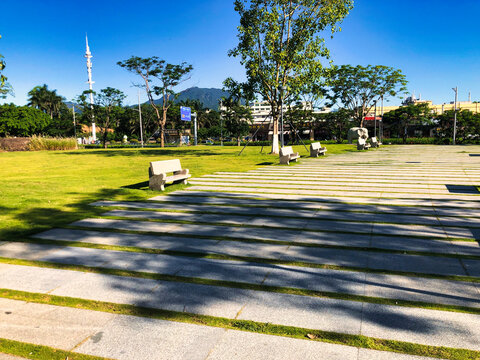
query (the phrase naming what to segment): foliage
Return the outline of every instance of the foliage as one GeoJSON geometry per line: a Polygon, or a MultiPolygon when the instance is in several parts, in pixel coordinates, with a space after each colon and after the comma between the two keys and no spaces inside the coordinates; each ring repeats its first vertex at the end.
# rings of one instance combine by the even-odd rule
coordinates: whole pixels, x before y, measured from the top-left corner
{"type": "Polygon", "coordinates": [[[240,57],[241,63],[246,68],[247,82],[253,91],[269,103],[272,109],[274,138],[272,146],[272,153],[278,153],[278,119],[282,102],[288,102],[289,97],[296,97],[304,88],[306,83],[319,82],[323,74],[323,67],[320,59],[330,57],[321,33],[328,29],[332,34],[338,30],[337,24],[346,16],[353,5],[352,0],[331,0],[327,2],[319,2],[308,0],[293,0],[289,1],[279,0],[235,0],[235,10],[240,14],[240,25],[238,29],[239,44],[229,52],[230,56],[240,57]]]}
{"type": "Polygon", "coordinates": [[[405,144],[408,134],[408,127],[416,125],[420,126],[432,124],[433,120],[432,121],[433,116],[428,104],[426,103],[416,103],[400,107],[384,114],[383,121],[385,128],[389,128],[399,136],[403,137],[403,141],[405,144]]]}
{"type": "Polygon", "coordinates": [[[123,92],[114,88],[109,87],[100,90],[96,97],[96,103],[98,107],[98,112],[101,116],[97,116],[97,121],[101,119],[100,123],[102,130],[102,144],[106,149],[106,144],[108,132],[109,129],[115,129],[117,125],[116,117],[119,113],[123,112],[122,103],[126,96],[123,92]]]}
{"type": "MultiPolygon", "coordinates": [[[[12,93],[12,89],[10,85],[7,81],[7,77],[4,75],[2,73],[6,66],[6,63],[3,56],[0,53],[0,99],[5,98],[8,93],[12,93]]],[[[1,40],[1,36],[0,34],[0,38],[1,40]]]]}
{"type": "Polygon", "coordinates": [[[221,117],[224,121],[226,130],[229,134],[237,139],[238,146],[240,146],[241,137],[247,135],[249,132],[250,127],[249,125],[253,119],[251,112],[251,108],[248,106],[242,105],[242,99],[247,103],[254,97],[248,84],[235,82],[232,78],[227,78],[224,82],[224,91],[229,93],[228,97],[222,99],[221,117]]]}
{"type": "Polygon", "coordinates": [[[328,89],[325,94],[326,98],[330,101],[329,106],[340,103],[344,107],[353,111],[353,117],[358,124],[363,128],[363,122],[366,115],[374,106],[374,100],[389,96],[396,96],[405,91],[407,82],[405,77],[400,70],[391,67],[379,65],[373,66],[374,65],[362,66],[342,65],[340,66],[333,66],[328,72],[329,76],[327,81],[328,89]]]}
{"type": "Polygon", "coordinates": [[[324,121],[324,124],[330,133],[332,138],[338,142],[336,143],[342,143],[347,137],[348,131],[352,126],[353,111],[343,108],[341,108],[337,111],[324,114],[320,114],[320,119],[324,121]]]}
{"type": "MultiPolygon", "coordinates": [[[[457,110],[456,143],[476,143],[480,138],[480,114],[476,114],[466,109],[464,110],[457,110]]],[[[453,138],[454,124],[454,110],[449,110],[437,116],[438,124],[437,137],[448,141],[453,138]]]]}
{"type": "Polygon", "coordinates": [[[58,117],[60,112],[61,108],[65,106],[63,102],[65,99],[61,96],[57,95],[56,90],[49,90],[47,85],[45,84],[42,86],[37,86],[27,93],[29,97],[27,105],[35,108],[40,110],[49,115],[51,119],[58,117]]]}
{"type": "Polygon", "coordinates": [[[51,122],[50,117],[41,111],[37,109],[25,106],[17,106],[13,104],[5,104],[0,106],[0,136],[29,136],[42,133],[47,128],[51,122]]]}
{"type": "Polygon", "coordinates": [[[33,136],[30,141],[29,148],[34,151],[45,150],[72,150],[77,148],[77,143],[75,138],[49,138],[45,137],[33,136]]]}
{"type": "Polygon", "coordinates": [[[192,71],[193,67],[184,62],[178,65],[166,63],[165,60],[161,60],[155,56],[148,58],[142,58],[134,56],[126,60],[117,62],[117,65],[129,71],[142,77],[144,84],[136,84],[137,87],[144,88],[147,94],[150,104],[154,108],[160,130],[161,145],[164,146],[165,127],[167,120],[167,114],[168,110],[178,96],[173,89],[181,83],[189,79],[188,74],[192,71]],[[156,104],[153,95],[162,96],[162,117],[160,114],[159,108],[156,104]],[[157,81],[158,85],[153,84],[154,79],[157,81]]]}

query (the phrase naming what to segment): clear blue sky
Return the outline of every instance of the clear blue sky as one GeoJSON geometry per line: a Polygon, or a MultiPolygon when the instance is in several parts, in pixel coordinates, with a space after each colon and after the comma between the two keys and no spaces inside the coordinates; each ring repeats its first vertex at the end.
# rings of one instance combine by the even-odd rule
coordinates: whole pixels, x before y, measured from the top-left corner
{"type": "MultiPolygon", "coordinates": [[[[236,31],[238,16],[233,9],[233,0],[135,1],[116,0],[78,1],[28,0],[3,0],[1,6],[0,50],[7,62],[6,74],[15,91],[15,97],[10,96],[2,102],[26,103],[27,92],[36,85],[45,84],[70,100],[87,88],[85,61],[85,34],[87,32],[92,53],[94,90],[111,86],[121,89],[128,95],[127,103],[136,104],[137,89],[130,86],[137,79],[116,65],[117,61],[126,59],[132,55],[146,57],[154,55],[173,63],[185,61],[195,66],[192,78],[177,90],[193,86],[204,87],[221,87],[223,79],[229,76],[242,80],[245,72],[236,59],[227,57],[227,52],[236,45],[236,31]]],[[[466,100],[470,90],[473,100],[480,100],[480,56],[478,16],[480,12],[480,1],[476,0],[361,0],[356,0],[354,8],[341,25],[344,30],[327,41],[335,64],[380,64],[402,69],[409,81],[408,90],[421,93],[423,99],[430,99],[437,103],[450,102],[453,98],[452,87],[459,86],[459,100],[466,100]]],[[[147,100],[142,93],[142,101],[147,100]]]]}

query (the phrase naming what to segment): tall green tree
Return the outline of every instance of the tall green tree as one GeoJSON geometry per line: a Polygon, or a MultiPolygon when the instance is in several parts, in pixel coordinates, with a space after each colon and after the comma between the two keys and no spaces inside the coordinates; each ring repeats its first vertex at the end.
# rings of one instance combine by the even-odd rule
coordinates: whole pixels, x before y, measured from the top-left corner
{"type": "Polygon", "coordinates": [[[145,88],[150,104],[154,109],[157,117],[158,125],[160,129],[161,146],[164,147],[165,126],[167,121],[167,112],[170,107],[179,94],[175,93],[174,88],[183,82],[189,79],[188,74],[192,71],[193,67],[185,63],[177,64],[169,64],[155,56],[148,58],[144,58],[133,56],[127,60],[116,62],[120,67],[124,68],[128,71],[140,76],[143,80],[143,84],[136,84],[137,87],[145,88]],[[154,95],[161,97],[159,106],[154,99],[154,95]],[[160,115],[160,108],[162,112],[160,115]]]}
{"type": "MultiPolygon", "coordinates": [[[[471,142],[472,139],[478,139],[480,136],[480,114],[473,113],[472,111],[465,109],[457,111],[456,143],[466,143],[471,142]]],[[[449,110],[437,116],[438,123],[440,130],[439,134],[446,142],[453,138],[454,124],[454,110],[449,110]]]]}
{"type": "Polygon", "coordinates": [[[96,104],[100,107],[101,115],[103,115],[96,118],[101,120],[100,125],[102,129],[102,143],[104,148],[106,148],[107,137],[109,129],[115,129],[118,123],[117,119],[119,113],[123,112],[122,103],[126,96],[123,92],[114,88],[109,87],[100,90],[100,91],[96,96],[96,104]]]}
{"type": "Polygon", "coordinates": [[[385,127],[397,132],[403,139],[403,143],[405,143],[408,135],[408,128],[415,125],[419,126],[428,125],[433,123],[433,115],[427,103],[412,103],[408,105],[399,107],[398,109],[385,113],[382,120],[385,127]]]}
{"type": "Polygon", "coordinates": [[[365,115],[373,108],[375,99],[385,98],[389,96],[396,96],[406,91],[406,87],[407,82],[404,74],[399,70],[391,67],[380,65],[372,66],[374,65],[363,66],[342,65],[340,66],[334,66],[327,72],[329,73],[327,83],[329,89],[325,93],[326,98],[330,100],[329,106],[336,104],[352,111],[354,119],[360,127],[363,127],[365,115]]]}
{"type": "Polygon", "coordinates": [[[332,34],[339,30],[337,24],[343,20],[353,6],[353,0],[327,0],[323,1],[307,0],[235,0],[235,10],[240,14],[240,24],[238,28],[239,45],[229,52],[230,56],[240,57],[241,63],[246,69],[247,81],[254,92],[268,102],[272,109],[273,123],[273,134],[272,153],[278,154],[278,122],[282,101],[287,102],[289,98],[300,92],[307,82],[320,82],[323,75],[323,68],[321,60],[330,57],[323,36],[326,30],[332,34]]]}
{"type": "MultiPolygon", "coordinates": [[[[3,56],[0,53],[0,98],[5,98],[8,93],[12,93],[12,89],[10,85],[7,81],[7,76],[3,75],[3,71],[6,67],[6,63],[3,56]]],[[[1,36],[0,34],[0,38],[1,40],[1,36]]]]}
{"type": "Polygon", "coordinates": [[[23,106],[17,106],[13,104],[0,105],[0,136],[18,136],[25,137],[43,133],[49,125],[51,121],[50,117],[46,114],[39,110],[31,107],[23,106]]]}
{"type": "Polygon", "coordinates": [[[44,85],[35,87],[30,91],[28,92],[28,96],[29,96],[27,105],[33,107],[42,111],[49,115],[51,119],[58,117],[61,108],[64,103],[65,98],[57,94],[55,90],[49,90],[47,85],[45,83],[44,85]]]}
{"type": "Polygon", "coordinates": [[[326,127],[331,137],[335,139],[338,143],[342,143],[347,137],[348,129],[352,127],[352,121],[353,113],[350,109],[340,108],[336,111],[333,111],[325,114],[321,114],[324,121],[322,125],[326,127]]]}

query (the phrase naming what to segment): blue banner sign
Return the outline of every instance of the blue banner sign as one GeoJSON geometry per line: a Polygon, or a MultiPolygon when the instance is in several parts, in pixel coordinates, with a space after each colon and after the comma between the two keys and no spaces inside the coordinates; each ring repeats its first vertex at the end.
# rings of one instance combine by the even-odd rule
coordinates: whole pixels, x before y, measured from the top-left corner
{"type": "Polygon", "coordinates": [[[191,108],[189,107],[180,107],[181,119],[183,121],[191,121],[191,108]]]}

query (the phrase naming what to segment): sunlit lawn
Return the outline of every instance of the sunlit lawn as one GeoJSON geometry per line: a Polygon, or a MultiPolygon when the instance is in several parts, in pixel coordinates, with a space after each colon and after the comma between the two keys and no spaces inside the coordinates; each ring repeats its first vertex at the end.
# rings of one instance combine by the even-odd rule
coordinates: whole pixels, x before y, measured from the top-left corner
{"type": "MultiPolygon", "coordinates": [[[[138,200],[147,199],[159,193],[148,190],[148,167],[150,161],[177,158],[181,159],[182,166],[189,169],[193,176],[213,173],[219,171],[244,171],[254,168],[258,165],[278,164],[278,156],[268,154],[270,148],[264,148],[261,154],[260,147],[247,147],[242,156],[237,156],[240,148],[228,146],[200,146],[192,147],[157,149],[130,149],[23,152],[0,153],[0,240],[20,239],[24,236],[48,228],[67,224],[76,220],[97,215],[101,210],[87,205],[95,200],[138,200]]],[[[349,151],[355,151],[354,145],[328,145],[328,155],[349,151]]],[[[167,186],[165,193],[184,188],[184,185],[167,186]]],[[[308,156],[308,152],[301,146],[295,146],[295,150],[300,152],[302,156],[308,156]]]]}

